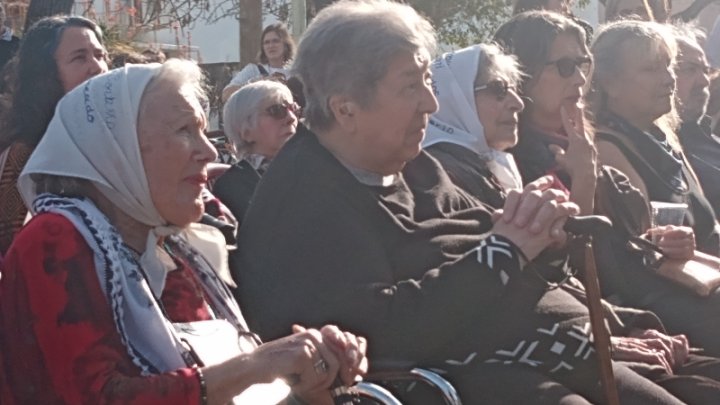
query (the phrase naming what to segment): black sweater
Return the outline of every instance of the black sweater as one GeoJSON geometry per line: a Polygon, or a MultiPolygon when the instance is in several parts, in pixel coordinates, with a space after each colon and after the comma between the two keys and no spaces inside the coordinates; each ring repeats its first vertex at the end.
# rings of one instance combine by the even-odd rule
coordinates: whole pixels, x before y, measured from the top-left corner
{"type": "Polygon", "coordinates": [[[294,322],[313,327],[332,322],[369,338],[373,358],[400,358],[428,364],[442,364],[448,359],[467,359],[469,354],[491,361],[539,362],[538,369],[548,372],[563,363],[578,371],[587,367],[590,352],[584,337],[588,334],[586,306],[564,289],[547,290],[534,271],[520,271],[515,255],[495,254],[491,268],[485,253],[480,264],[477,249],[482,241],[498,247],[487,234],[491,227],[490,214],[478,202],[453,185],[436,160],[423,152],[406,166],[397,184],[384,188],[363,185],[319,143],[314,134],[301,130],[279,153],[257,189],[240,232],[240,265],[232,269],[239,285],[239,299],[253,329],[266,340],[286,335],[294,322]],[[550,352],[552,347],[567,347],[560,355],[550,352]]]}

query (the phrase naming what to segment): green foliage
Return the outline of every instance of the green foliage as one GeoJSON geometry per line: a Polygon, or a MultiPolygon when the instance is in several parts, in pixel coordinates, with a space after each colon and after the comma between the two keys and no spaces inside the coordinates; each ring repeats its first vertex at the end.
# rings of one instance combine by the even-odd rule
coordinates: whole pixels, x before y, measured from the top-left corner
{"type": "Polygon", "coordinates": [[[450,47],[457,48],[483,42],[488,42],[497,28],[511,16],[511,7],[506,4],[504,0],[464,0],[442,1],[416,0],[411,2],[417,9],[425,13],[433,22],[438,32],[439,38],[442,44],[450,47]],[[442,7],[436,7],[426,8],[427,3],[440,3],[442,7]],[[435,15],[427,11],[436,11],[435,15]]]}

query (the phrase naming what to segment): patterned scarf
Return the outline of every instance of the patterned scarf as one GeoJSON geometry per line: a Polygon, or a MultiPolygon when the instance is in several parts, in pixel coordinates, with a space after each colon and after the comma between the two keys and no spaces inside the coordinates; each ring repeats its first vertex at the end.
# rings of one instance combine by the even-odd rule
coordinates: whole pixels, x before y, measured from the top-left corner
{"type": "MultiPolygon", "coordinates": [[[[133,362],[140,368],[143,375],[162,373],[192,365],[188,360],[192,357],[179,339],[173,326],[164,314],[147,281],[135,255],[124,243],[118,231],[89,199],[59,197],[51,194],[41,194],[34,201],[33,210],[39,214],[47,212],[60,214],[72,222],[93,251],[95,267],[101,288],[110,305],[116,328],[133,362]]],[[[226,287],[202,255],[187,243],[183,236],[171,235],[166,239],[186,258],[202,285],[213,311],[218,318],[226,320],[240,332],[249,331],[237,304],[226,287]]]]}

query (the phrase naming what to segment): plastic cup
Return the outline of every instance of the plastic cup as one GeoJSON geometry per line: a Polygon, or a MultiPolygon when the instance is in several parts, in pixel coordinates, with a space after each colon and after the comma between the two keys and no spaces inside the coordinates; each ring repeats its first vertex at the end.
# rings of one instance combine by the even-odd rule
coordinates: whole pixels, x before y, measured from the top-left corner
{"type": "Polygon", "coordinates": [[[651,203],[653,227],[668,225],[674,225],[679,226],[683,225],[686,212],[689,206],[685,203],[674,203],[655,201],[651,201],[651,203]]]}

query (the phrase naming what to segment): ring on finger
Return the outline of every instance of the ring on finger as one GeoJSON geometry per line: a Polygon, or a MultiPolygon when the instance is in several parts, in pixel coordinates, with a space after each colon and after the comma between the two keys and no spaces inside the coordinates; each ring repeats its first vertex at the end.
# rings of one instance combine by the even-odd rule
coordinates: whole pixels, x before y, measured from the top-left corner
{"type": "Polygon", "coordinates": [[[322,358],[321,358],[316,362],[315,362],[313,367],[316,373],[319,374],[323,374],[327,372],[329,368],[328,363],[322,358]]]}

